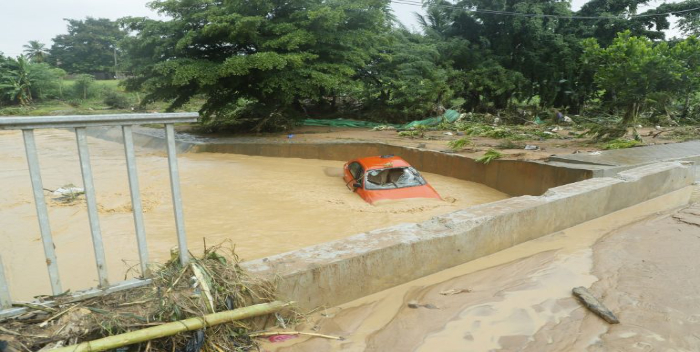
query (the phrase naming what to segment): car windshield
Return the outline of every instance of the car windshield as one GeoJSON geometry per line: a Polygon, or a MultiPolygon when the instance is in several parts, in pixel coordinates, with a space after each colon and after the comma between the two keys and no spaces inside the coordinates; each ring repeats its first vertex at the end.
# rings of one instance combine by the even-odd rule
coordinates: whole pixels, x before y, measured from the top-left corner
{"type": "Polygon", "coordinates": [[[426,181],[421,176],[417,170],[411,167],[406,167],[402,168],[393,168],[369,170],[366,174],[365,190],[377,190],[392,189],[410,187],[425,185],[426,181]]]}

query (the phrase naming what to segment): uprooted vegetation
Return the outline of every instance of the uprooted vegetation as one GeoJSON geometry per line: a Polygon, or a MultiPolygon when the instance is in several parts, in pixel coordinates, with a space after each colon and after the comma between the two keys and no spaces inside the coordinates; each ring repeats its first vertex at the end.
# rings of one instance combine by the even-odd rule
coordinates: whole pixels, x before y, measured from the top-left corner
{"type": "MultiPolygon", "coordinates": [[[[2,323],[0,339],[18,350],[35,351],[76,344],[105,337],[196,317],[202,317],[213,312],[227,311],[256,304],[275,301],[275,293],[272,283],[250,277],[239,267],[237,255],[231,250],[224,257],[222,246],[207,249],[201,258],[193,258],[187,266],[181,266],[176,255],[170,261],[153,271],[151,285],[115,293],[78,302],[70,302],[69,296],[54,297],[56,304],[51,306],[39,305],[29,305],[29,312],[2,323]]],[[[254,329],[275,324],[286,326],[298,317],[294,310],[289,309],[282,313],[212,326],[204,329],[152,340],[120,349],[120,351],[245,351],[254,350],[257,344],[249,334],[254,329]]]]}

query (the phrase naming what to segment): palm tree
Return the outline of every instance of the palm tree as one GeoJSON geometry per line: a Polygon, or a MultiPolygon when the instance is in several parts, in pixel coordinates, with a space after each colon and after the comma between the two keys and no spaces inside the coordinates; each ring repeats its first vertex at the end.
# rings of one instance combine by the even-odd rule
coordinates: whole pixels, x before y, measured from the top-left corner
{"type": "Polygon", "coordinates": [[[24,48],[24,52],[29,60],[36,63],[40,63],[45,61],[49,53],[48,49],[46,48],[45,44],[38,42],[40,41],[32,40],[23,46],[24,48]]]}

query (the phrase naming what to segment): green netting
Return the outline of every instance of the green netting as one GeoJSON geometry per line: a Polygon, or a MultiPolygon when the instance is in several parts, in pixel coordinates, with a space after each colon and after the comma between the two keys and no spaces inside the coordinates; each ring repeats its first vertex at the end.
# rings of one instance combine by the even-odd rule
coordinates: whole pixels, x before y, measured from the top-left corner
{"type": "Polygon", "coordinates": [[[403,125],[397,124],[385,124],[373,122],[344,119],[306,119],[301,122],[305,126],[319,126],[340,127],[363,128],[372,128],[380,126],[391,126],[400,129],[407,129],[419,126],[435,126],[443,122],[447,122],[451,123],[456,121],[459,117],[459,112],[455,110],[447,110],[442,116],[429,118],[424,120],[414,121],[403,125]]]}

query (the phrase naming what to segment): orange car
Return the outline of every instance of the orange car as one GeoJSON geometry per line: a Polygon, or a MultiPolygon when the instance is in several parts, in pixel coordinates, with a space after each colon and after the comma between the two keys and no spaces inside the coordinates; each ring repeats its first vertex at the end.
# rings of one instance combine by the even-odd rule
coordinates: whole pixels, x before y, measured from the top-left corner
{"type": "Polygon", "coordinates": [[[425,180],[416,169],[401,158],[391,155],[369,157],[352,160],[344,164],[344,179],[348,188],[354,191],[368,203],[373,204],[378,201],[417,198],[432,198],[441,199],[439,195],[425,180]]]}

